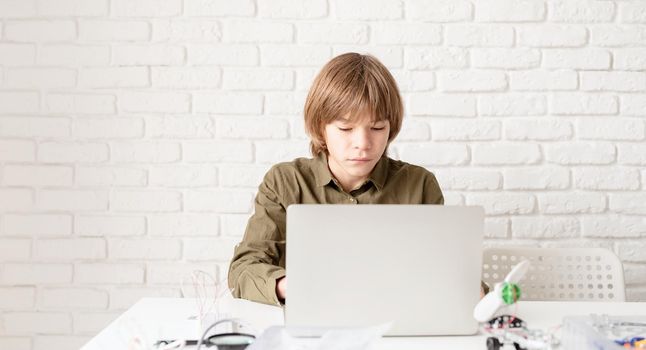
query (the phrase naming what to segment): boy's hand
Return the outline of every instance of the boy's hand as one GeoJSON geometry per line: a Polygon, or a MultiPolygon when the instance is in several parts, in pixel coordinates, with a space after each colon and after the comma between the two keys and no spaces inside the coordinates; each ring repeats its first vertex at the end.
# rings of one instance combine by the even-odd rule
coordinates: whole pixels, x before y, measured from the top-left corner
{"type": "Polygon", "coordinates": [[[276,294],[279,300],[284,301],[286,297],[286,286],[287,282],[286,281],[286,277],[281,277],[281,278],[277,280],[276,287],[276,294]]]}

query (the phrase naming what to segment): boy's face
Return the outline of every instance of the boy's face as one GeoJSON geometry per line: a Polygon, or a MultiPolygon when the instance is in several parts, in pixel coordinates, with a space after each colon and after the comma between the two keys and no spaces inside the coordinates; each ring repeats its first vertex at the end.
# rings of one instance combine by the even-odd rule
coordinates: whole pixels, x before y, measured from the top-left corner
{"type": "Polygon", "coordinates": [[[328,152],[328,162],[330,169],[337,179],[343,183],[355,185],[354,182],[363,181],[368,177],[384,152],[388,144],[390,126],[387,120],[374,122],[370,112],[365,110],[352,118],[346,117],[337,119],[325,126],[325,141],[328,152]]]}

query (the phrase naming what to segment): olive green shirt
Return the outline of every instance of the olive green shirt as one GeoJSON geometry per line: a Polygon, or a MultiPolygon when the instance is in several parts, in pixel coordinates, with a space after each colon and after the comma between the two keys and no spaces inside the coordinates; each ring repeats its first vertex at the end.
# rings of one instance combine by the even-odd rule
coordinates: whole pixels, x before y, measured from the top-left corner
{"type": "Polygon", "coordinates": [[[443,204],[444,198],[435,176],[430,172],[422,167],[391,159],[385,156],[380,159],[366,182],[358,188],[346,193],[329,171],[326,154],[322,154],[315,159],[299,158],[293,161],[275,165],[266,173],[255,200],[255,211],[248,222],[243,239],[235,248],[228,275],[228,282],[234,296],[262,303],[279,305],[279,301],[276,294],[276,280],[285,275],[286,208],[292,204],[443,204]]]}

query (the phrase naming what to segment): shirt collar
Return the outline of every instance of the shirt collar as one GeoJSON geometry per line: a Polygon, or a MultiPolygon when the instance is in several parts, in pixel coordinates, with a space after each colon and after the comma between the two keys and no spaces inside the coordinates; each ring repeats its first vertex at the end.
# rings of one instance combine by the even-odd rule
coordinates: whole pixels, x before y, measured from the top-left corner
{"type": "MultiPolygon", "coordinates": [[[[314,158],[314,174],[316,178],[316,182],[319,187],[325,186],[332,182],[336,181],[329,169],[327,155],[325,152],[321,152],[318,156],[314,158]]],[[[383,155],[375,166],[367,181],[373,183],[377,190],[381,191],[385,184],[388,173],[388,160],[387,156],[383,155]]]]}
{"type": "Polygon", "coordinates": [[[327,154],[324,152],[320,152],[314,159],[314,165],[313,169],[316,180],[317,185],[320,187],[327,185],[334,180],[334,178],[331,173],[328,166],[327,158],[327,154]]]}

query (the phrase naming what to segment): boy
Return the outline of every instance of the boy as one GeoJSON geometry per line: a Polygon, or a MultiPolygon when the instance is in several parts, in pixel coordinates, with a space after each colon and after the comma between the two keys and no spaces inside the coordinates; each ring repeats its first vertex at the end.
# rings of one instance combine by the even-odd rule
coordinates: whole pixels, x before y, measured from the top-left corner
{"type": "Polygon", "coordinates": [[[443,204],[444,200],[441,190],[433,174],[422,167],[391,159],[386,156],[388,146],[395,138],[400,130],[403,116],[403,104],[395,80],[386,68],[373,56],[348,53],[334,58],[326,64],[315,79],[307,97],[304,110],[305,126],[311,140],[310,147],[313,159],[302,158],[273,166],[265,176],[255,200],[255,212],[249,220],[242,242],[237,245],[230,266],[228,282],[234,296],[258,302],[277,305],[285,301],[287,286],[285,271],[285,240],[286,208],[292,204],[443,204]]]}

